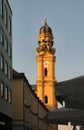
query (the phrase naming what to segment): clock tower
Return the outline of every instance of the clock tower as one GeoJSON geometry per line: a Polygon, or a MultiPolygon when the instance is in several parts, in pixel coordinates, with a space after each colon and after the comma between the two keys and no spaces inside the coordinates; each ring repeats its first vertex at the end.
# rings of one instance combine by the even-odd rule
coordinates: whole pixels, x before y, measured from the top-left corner
{"type": "Polygon", "coordinates": [[[37,56],[36,54],[37,70],[37,74],[36,89],[36,93],[39,98],[46,106],[49,110],[52,110],[56,108],[57,106],[57,105],[55,97],[55,86],[56,82],[55,75],[55,63],[56,59],[55,52],[55,48],[53,46],[53,37],[52,30],[47,24],[47,23],[45,19],[44,25],[40,28],[38,38],[38,47],[36,48],[36,52],[37,56]]]}

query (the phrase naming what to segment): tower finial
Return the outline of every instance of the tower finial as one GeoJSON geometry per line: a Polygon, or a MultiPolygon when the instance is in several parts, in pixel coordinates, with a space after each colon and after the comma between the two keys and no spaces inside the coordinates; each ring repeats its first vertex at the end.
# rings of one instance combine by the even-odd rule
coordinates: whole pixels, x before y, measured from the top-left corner
{"type": "Polygon", "coordinates": [[[47,18],[44,18],[43,20],[43,24],[46,25],[47,23],[47,18]]]}

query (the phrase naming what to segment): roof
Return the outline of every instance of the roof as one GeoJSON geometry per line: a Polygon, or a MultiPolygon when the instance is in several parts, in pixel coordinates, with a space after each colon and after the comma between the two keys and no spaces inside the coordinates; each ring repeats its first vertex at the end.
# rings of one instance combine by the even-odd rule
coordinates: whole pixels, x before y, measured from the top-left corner
{"type": "Polygon", "coordinates": [[[67,125],[69,121],[70,122],[71,122],[72,125],[80,125],[84,126],[84,76],[79,76],[81,77],[76,77],[76,78],[61,82],[57,83],[55,89],[56,89],[55,94],[57,100],[62,104],[63,100],[65,102],[65,106],[64,108],[60,108],[50,112],[48,112],[47,116],[45,118],[45,122],[54,124],[58,124],[67,125]]]}
{"type": "Polygon", "coordinates": [[[82,76],[69,80],[57,83],[56,87],[54,88],[56,89],[55,94],[57,100],[62,104],[63,101],[65,101],[65,106],[69,108],[82,109],[84,109],[84,76],[82,76]]]}
{"type": "Polygon", "coordinates": [[[25,74],[24,73],[20,73],[13,69],[13,78],[17,78],[25,76],[25,74]]]}
{"type": "Polygon", "coordinates": [[[35,90],[36,88],[36,84],[31,84],[32,90],[36,91],[35,90]]]}
{"type": "Polygon", "coordinates": [[[68,122],[71,122],[72,125],[80,125],[84,126],[84,110],[75,109],[65,108],[59,108],[59,109],[49,112],[48,113],[44,120],[46,120],[44,121],[51,124],[55,124],[68,125],[68,122]]]}
{"type": "Polygon", "coordinates": [[[44,33],[50,33],[48,34],[52,35],[52,29],[48,26],[46,20],[44,24],[40,29],[39,34],[44,33]]]}

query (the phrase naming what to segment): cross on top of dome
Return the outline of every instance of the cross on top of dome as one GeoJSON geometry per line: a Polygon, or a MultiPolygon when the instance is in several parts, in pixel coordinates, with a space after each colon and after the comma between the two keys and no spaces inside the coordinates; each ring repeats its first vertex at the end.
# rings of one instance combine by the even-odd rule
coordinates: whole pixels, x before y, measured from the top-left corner
{"type": "Polygon", "coordinates": [[[43,22],[44,27],[47,23],[47,18],[44,18],[43,21],[43,22]]]}

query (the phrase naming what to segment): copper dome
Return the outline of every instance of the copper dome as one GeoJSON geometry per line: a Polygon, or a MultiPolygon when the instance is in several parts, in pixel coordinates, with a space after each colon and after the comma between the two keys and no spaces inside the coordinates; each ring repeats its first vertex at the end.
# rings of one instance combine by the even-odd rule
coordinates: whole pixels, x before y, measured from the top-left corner
{"type": "Polygon", "coordinates": [[[48,26],[46,22],[45,21],[44,27],[43,25],[40,29],[39,34],[46,33],[53,35],[52,34],[52,29],[48,26]]]}

